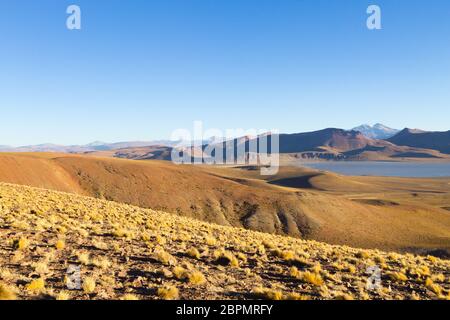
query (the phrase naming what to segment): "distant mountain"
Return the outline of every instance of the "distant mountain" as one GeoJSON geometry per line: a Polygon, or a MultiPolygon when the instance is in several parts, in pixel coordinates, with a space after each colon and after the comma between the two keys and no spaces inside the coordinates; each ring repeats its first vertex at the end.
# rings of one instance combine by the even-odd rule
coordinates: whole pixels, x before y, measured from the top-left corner
{"type": "MultiPolygon", "coordinates": [[[[108,143],[100,141],[96,141],[83,145],[73,145],[67,146],[47,143],[47,144],[32,145],[16,147],[7,146],[0,145],[0,152],[47,152],[70,153],[83,153],[99,151],[107,151],[125,149],[149,147],[159,146],[174,147],[180,145],[190,145],[189,142],[166,140],[155,140],[153,141],[128,141],[112,143],[108,143]]],[[[203,144],[209,144],[217,138],[210,138],[203,141],[196,141],[196,145],[200,146],[203,144]]]]}
{"type": "MultiPolygon", "coordinates": [[[[425,159],[433,159],[442,158],[449,159],[449,157],[435,150],[426,149],[406,146],[398,146],[388,141],[368,138],[358,131],[333,128],[304,133],[288,134],[279,134],[279,148],[280,154],[283,154],[292,159],[302,159],[306,160],[315,159],[338,160],[386,160],[406,158],[425,159]]],[[[245,150],[250,153],[250,145],[258,145],[262,136],[256,138],[244,137],[233,140],[233,144],[228,144],[224,152],[227,156],[234,153],[236,159],[238,150],[245,150]]],[[[209,145],[210,148],[216,146],[220,148],[221,144],[209,145]]],[[[272,135],[269,139],[273,139],[272,135]]]]}
{"type": "MultiPolygon", "coordinates": [[[[405,129],[390,138],[384,140],[367,137],[372,133],[382,137],[395,130],[378,124],[374,126],[363,126],[350,130],[331,128],[311,132],[277,135],[279,139],[279,152],[288,158],[303,159],[350,160],[386,160],[406,158],[429,159],[435,158],[450,159],[450,132],[427,132],[419,130],[405,129]]],[[[66,146],[51,144],[45,144],[15,148],[6,146],[0,147],[0,151],[13,152],[51,152],[88,154],[96,156],[124,158],[139,160],[170,160],[174,148],[185,155],[194,158],[207,158],[209,154],[215,155],[215,149],[222,146],[224,156],[236,159],[238,154],[246,157],[253,155],[255,151],[249,149],[254,141],[258,146],[263,136],[268,136],[268,146],[275,135],[267,133],[259,136],[245,136],[222,142],[222,138],[213,138],[192,142],[191,146],[189,142],[163,140],[155,141],[136,141],[109,143],[98,141],[83,145],[66,146]],[[242,150],[246,151],[241,155],[242,150]]]]}
{"type": "MultiPolygon", "coordinates": [[[[354,150],[362,150],[368,146],[377,146],[381,147],[385,145],[390,145],[390,143],[384,141],[374,140],[366,137],[358,131],[348,131],[343,129],[331,128],[321,130],[303,133],[287,134],[279,134],[279,150],[280,154],[290,154],[296,157],[306,159],[322,158],[323,159],[345,159],[345,153],[354,150]]],[[[262,138],[262,135],[255,138],[251,137],[242,137],[233,140],[233,144],[228,143],[224,153],[228,155],[234,153],[236,158],[239,150],[245,150],[250,153],[250,145],[259,145],[262,138]]],[[[268,148],[271,153],[270,147],[271,141],[276,135],[267,134],[268,148]]],[[[220,144],[214,145],[220,147],[220,144]]]]}
{"type": "Polygon", "coordinates": [[[164,145],[169,146],[175,145],[179,142],[175,142],[167,140],[161,140],[157,141],[132,141],[126,142],[108,143],[97,141],[84,145],[73,145],[69,146],[52,144],[44,144],[24,146],[14,148],[9,146],[0,146],[0,151],[27,152],[48,152],[71,153],[80,153],[98,151],[102,151],[115,150],[125,148],[138,148],[148,146],[160,145],[164,145]]]}
{"type": "Polygon", "coordinates": [[[280,153],[289,153],[309,151],[315,151],[330,150],[342,152],[363,148],[368,145],[376,144],[376,142],[366,137],[359,132],[353,130],[349,131],[341,129],[331,128],[312,132],[293,134],[280,134],[280,153]]]}
{"type": "Polygon", "coordinates": [[[412,129],[406,128],[394,136],[387,140],[392,143],[401,146],[406,146],[420,148],[437,150],[442,153],[450,154],[450,131],[442,132],[429,132],[416,129],[412,129]]]}
{"type": "Polygon", "coordinates": [[[363,135],[369,138],[374,139],[387,139],[393,136],[399,132],[401,130],[391,128],[379,123],[378,123],[373,126],[366,124],[353,128],[352,130],[361,132],[363,135]]]}

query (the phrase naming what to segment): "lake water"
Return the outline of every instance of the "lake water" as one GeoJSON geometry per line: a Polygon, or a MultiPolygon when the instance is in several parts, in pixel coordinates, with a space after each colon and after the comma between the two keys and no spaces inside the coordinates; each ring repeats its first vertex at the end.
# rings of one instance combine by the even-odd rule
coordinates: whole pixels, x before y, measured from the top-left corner
{"type": "Polygon", "coordinates": [[[331,161],[327,162],[314,162],[300,163],[304,166],[320,170],[331,171],[340,174],[358,176],[382,176],[405,177],[450,177],[450,162],[444,163],[407,162],[384,162],[362,161],[331,161]]]}

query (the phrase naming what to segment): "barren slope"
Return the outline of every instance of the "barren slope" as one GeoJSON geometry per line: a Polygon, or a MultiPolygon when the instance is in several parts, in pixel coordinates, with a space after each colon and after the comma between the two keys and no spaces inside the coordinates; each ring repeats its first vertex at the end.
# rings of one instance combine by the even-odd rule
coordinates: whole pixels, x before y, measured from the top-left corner
{"type": "Polygon", "coordinates": [[[369,250],[362,250],[249,231],[238,228],[223,227],[165,213],[71,194],[0,183],[0,299],[257,299],[450,299],[450,263],[433,257],[421,257],[369,250]],[[380,269],[380,283],[373,287],[368,287],[368,268],[374,266],[380,269]],[[79,275],[67,277],[68,267],[72,270],[79,268],[79,275]],[[72,290],[66,289],[70,283],[72,290]]]}
{"type": "Polygon", "coordinates": [[[277,234],[285,234],[337,244],[345,244],[360,247],[416,251],[442,249],[447,251],[450,247],[450,213],[444,207],[450,206],[448,191],[444,192],[447,185],[440,186],[433,182],[429,188],[420,181],[411,181],[408,188],[414,192],[406,191],[405,182],[382,187],[366,180],[319,173],[315,171],[293,168],[282,169],[279,175],[264,181],[251,170],[186,166],[178,166],[162,161],[138,161],[64,155],[37,154],[33,155],[0,155],[1,181],[10,182],[73,192],[178,214],[224,225],[240,227],[277,234]],[[424,194],[434,194],[434,198],[424,198],[421,191],[415,198],[427,201],[417,201],[405,199],[389,199],[389,195],[417,192],[420,186],[424,194]]]}

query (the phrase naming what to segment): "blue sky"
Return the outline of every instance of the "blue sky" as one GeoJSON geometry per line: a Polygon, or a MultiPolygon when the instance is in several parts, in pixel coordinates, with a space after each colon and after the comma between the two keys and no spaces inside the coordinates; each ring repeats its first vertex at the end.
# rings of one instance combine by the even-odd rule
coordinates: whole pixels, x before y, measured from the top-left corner
{"type": "Polygon", "coordinates": [[[57,0],[2,0],[0,4],[0,144],[19,145],[42,143],[81,144],[95,140],[114,141],[166,138],[177,128],[192,128],[193,120],[202,120],[206,128],[237,128],[278,129],[283,132],[298,132],[330,127],[350,128],[360,124],[381,122],[392,127],[417,127],[430,130],[449,130],[450,111],[450,2],[446,0],[417,1],[313,0],[57,0]],[[382,30],[372,32],[366,28],[366,9],[369,4],[378,4],[382,10],[382,30]],[[71,4],[80,5],[82,12],[82,31],[66,30],[66,7],[71,4]]]}

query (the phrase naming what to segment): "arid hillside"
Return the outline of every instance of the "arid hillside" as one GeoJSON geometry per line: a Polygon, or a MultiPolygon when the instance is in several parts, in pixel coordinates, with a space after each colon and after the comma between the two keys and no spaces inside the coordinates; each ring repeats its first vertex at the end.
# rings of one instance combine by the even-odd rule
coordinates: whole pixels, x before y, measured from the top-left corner
{"type": "Polygon", "coordinates": [[[149,299],[284,299],[294,300],[327,299],[450,299],[450,262],[433,257],[425,257],[351,248],[245,230],[241,228],[224,227],[166,213],[72,194],[8,184],[0,183],[0,299],[122,299],[126,300],[149,299]]]}
{"type": "Polygon", "coordinates": [[[352,178],[300,168],[282,168],[278,175],[262,179],[257,168],[222,168],[203,166],[177,166],[165,161],[139,161],[57,154],[0,154],[0,181],[75,193],[177,214],[227,226],[242,227],[253,230],[323,241],[333,244],[342,244],[365,248],[380,248],[446,256],[450,246],[450,215],[448,209],[450,205],[449,179],[438,179],[422,180],[418,179],[352,178]]]}
{"type": "Polygon", "coordinates": [[[430,132],[418,130],[410,129],[406,128],[400,132],[396,135],[387,140],[391,142],[401,146],[407,146],[421,148],[433,149],[445,154],[450,154],[450,131],[442,132],[430,132]]]}

